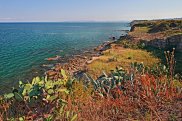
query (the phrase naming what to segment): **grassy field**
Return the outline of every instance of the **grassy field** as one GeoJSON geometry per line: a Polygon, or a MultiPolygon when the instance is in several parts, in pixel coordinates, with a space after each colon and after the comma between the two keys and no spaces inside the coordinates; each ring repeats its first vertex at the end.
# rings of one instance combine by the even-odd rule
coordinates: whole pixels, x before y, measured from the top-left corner
{"type": "Polygon", "coordinates": [[[156,64],[160,62],[160,59],[157,58],[152,55],[153,54],[144,50],[134,49],[128,49],[121,47],[123,46],[115,45],[116,44],[112,45],[111,49],[104,51],[102,56],[101,56],[96,60],[92,62],[92,63],[88,65],[88,74],[92,76],[92,77],[96,79],[99,75],[101,75],[103,71],[109,74],[110,70],[114,70],[117,66],[122,67],[126,69],[129,67],[132,62],[144,63],[144,65],[149,66],[155,65],[156,64]]]}

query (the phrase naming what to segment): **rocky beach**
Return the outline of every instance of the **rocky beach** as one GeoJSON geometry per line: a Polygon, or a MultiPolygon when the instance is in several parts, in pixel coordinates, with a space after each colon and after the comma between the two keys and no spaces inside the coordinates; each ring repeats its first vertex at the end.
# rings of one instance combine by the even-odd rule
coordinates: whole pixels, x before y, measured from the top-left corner
{"type": "MultiPolygon", "coordinates": [[[[61,69],[67,70],[70,76],[76,76],[77,78],[78,74],[79,74],[87,72],[87,65],[98,59],[102,54],[102,52],[110,48],[112,46],[110,45],[114,43],[118,40],[110,40],[88,51],[84,51],[78,54],[76,54],[70,57],[66,58],[61,58],[57,61],[59,62],[57,63],[52,65],[50,69],[49,66],[50,65],[44,65],[44,67],[48,67],[46,72],[44,73],[51,79],[57,79],[60,78],[55,75],[59,75],[61,69]],[[60,62],[58,61],[62,61],[63,62],[60,62]]],[[[113,37],[114,39],[116,38],[114,37],[113,37]]],[[[51,61],[50,59],[49,61],[51,61]]]]}

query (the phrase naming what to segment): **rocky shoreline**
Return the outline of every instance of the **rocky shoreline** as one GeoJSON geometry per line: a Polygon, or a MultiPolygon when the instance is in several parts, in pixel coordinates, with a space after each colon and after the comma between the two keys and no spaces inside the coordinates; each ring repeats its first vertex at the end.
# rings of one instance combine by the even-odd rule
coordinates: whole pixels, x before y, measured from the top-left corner
{"type": "Polygon", "coordinates": [[[102,52],[110,48],[111,44],[116,42],[117,41],[114,37],[111,41],[107,41],[100,45],[94,48],[89,51],[85,51],[79,54],[74,55],[71,57],[65,59],[64,57],[63,60],[65,60],[64,63],[58,62],[56,64],[49,67],[49,65],[44,65],[44,68],[46,68],[46,70],[44,74],[48,76],[48,78],[56,80],[59,78],[59,74],[61,70],[62,69],[66,70],[69,74],[71,76],[77,76],[81,73],[83,73],[87,71],[87,64],[93,63],[91,62],[95,60],[101,55],[102,55],[102,52]]]}
{"type": "MultiPolygon", "coordinates": [[[[115,37],[110,38],[111,41],[108,41],[93,49],[88,51],[85,51],[79,54],[66,59],[65,63],[57,63],[53,66],[47,70],[46,69],[45,75],[46,75],[51,79],[58,79],[59,73],[61,69],[67,70],[70,75],[73,76],[78,76],[76,75],[85,72],[87,72],[87,65],[98,59],[101,54],[102,56],[103,51],[104,51],[110,48],[112,44],[118,41],[125,40],[131,41],[134,43],[141,42],[141,41],[145,43],[146,46],[150,46],[160,48],[168,48],[168,46],[173,47],[175,47],[177,51],[181,51],[182,49],[181,45],[182,39],[182,34],[171,36],[166,35],[166,33],[177,31],[179,33],[181,32],[181,28],[176,28],[179,26],[174,27],[174,25],[175,21],[169,21],[170,25],[169,24],[170,27],[165,30],[164,30],[161,32],[150,33],[149,30],[151,28],[157,26],[156,29],[158,26],[157,22],[158,22],[162,25],[163,25],[163,21],[134,21],[130,23],[131,27],[131,30],[126,32],[127,33],[126,35],[122,35],[117,41],[115,37]],[[170,26],[173,25],[172,27],[170,26]]],[[[158,30],[159,29],[155,30],[158,31],[158,30]]]]}

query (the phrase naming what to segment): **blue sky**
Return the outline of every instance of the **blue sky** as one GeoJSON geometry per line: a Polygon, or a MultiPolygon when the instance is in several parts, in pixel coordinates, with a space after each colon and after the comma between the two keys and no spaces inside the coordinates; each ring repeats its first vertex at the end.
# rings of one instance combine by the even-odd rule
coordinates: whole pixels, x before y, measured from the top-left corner
{"type": "Polygon", "coordinates": [[[172,18],[182,17],[182,0],[0,0],[0,22],[15,22],[19,21],[20,22],[24,21],[26,22],[39,21],[37,22],[55,21],[59,22],[60,21],[121,21],[125,20],[144,19],[172,18]]]}

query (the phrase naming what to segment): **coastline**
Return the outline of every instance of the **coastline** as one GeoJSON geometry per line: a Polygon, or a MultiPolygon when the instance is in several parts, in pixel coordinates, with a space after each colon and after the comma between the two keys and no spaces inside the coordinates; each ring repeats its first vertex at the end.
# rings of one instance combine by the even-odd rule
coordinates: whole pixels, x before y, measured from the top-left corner
{"type": "MultiPolygon", "coordinates": [[[[52,68],[47,68],[47,69],[44,74],[45,75],[46,75],[51,79],[57,80],[55,79],[59,78],[55,75],[59,75],[57,74],[60,73],[60,70],[63,69],[67,71],[70,76],[72,76],[76,77],[82,73],[88,72],[87,71],[87,65],[91,63],[95,60],[96,60],[101,56],[103,51],[107,50],[112,46],[110,45],[118,41],[120,39],[111,40],[110,38],[110,40],[105,42],[100,45],[93,48],[89,50],[85,50],[82,52],[75,54],[70,57],[63,58],[59,59],[63,61],[63,63],[61,62],[56,63],[52,68]]],[[[127,36],[127,35],[128,34],[124,35],[127,36]]],[[[124,36],[119,36],[122,37],[124,36]]]]}
{"type": "MultiPolygon", "coordinates": [[[[60,69],[62,69],[66,70],[69,75],[72,76],[78,76],[76,75],[81,73],[79,72],[86,72],[87,69],[86,68],[87,64],[92,62],[96,58],[102,55],[102,52],[108,49],[111,44],[117,41],[118,41],[114,36],[114,38],[113,38],[108,38],[108,40],[97,46],[83,49],[76,52],[74,54],[62,57],[58,60],[50,60],[52,61],[46,60],[48,62],[41,64],[43,65],[39,65],[39,67],[35,69],[32,69],[25,74],[21,79],[21,81],[27,82],[25,81],[30,81],[35,77],[39,76],[40,77],[47,75],[49,75],[50,79],[55,79],[56,75],[56,74],[60,72],[60,69]],[[114,39],[115,38],[115,40],[112,39],[114,39]]],[[[0,95],[11,91],[11,87],[15,87],[15,89],[18,85],[18,81],[14,81],[12,85],[9,88],[9,83],[4,84],[0,87],[2,87],[0,90],[0,95]]],[[[125,36],[128,34],[127,31],[123,30],[126,34],[125,35],[121,34],[121,36],[125,36]]]]}
{"type": "Polygon", "coordinates": [[[6,90],[12,90],[8,88],[17,87],[17,84],[20,80],[25,82],[30,81],[37,76],[43,76],[45,71],[46,71],[52,67],[57,63],[65,63],[71,58],[75,55],[79,55],[85,51],[92,51],[97,46],[110,39],[108,38],[114,36],[118,38],[126,32],[120,30],[129,30],[129,22],[119,22],[117,23],[113,22],[110,23],[83,23],[85,24],[79,23],[66,23],[68,24],[61,23],[57,23],[52,25],[47,23],[38,24],[33,28],[30,27],[35,25],[34,24],[24,23],[12,24],[10,25],[6,24],[4,29],[6,29],[10,26],[16,28],[14,31],[17,32],[16,38],[11,38],[9,30],[4,39],[6,41],[13,40],[12,44],[13,48],[10,48],[9,44],[7,44],[4,47],[0,57],[1,57],[1,64],[2,64],[0,72],[0,85],[3,85],[0,90],[0,92],[6,90]],[[61,60],[57,61],[48,61],[44,59],[49,58],[56,56],[57,55],[62,56],[61,60]],[[17,31],[22,26],[26,27],[26,30],[17,31]],[[22,40],[21,36],[23,36],[24,40],[22,40]],[[45,67],[42,65],[45,64],[45,67]],[[18,51],[12,51],[17,50],[18,51]]]}
{"type": "MultiPolygon", "coordinates": [[[[46,68],[45,74],[40,76],[44,78],[35,77],[31,83],[25,83],[20,82],[18,90],[14,89],[12,93],[3,96],[6,98],[10,97],[10,106],[13,99],[15,102],[13,106],[17,105],[19,101],[16,94],[22,95],[20,100],[26,101],[31,110],[36,112],[35,115],[43,119],[45,116],[41,114],[37,114],[37,109],[47,109],[47,106],[51,106],[54,112],[57,108],[57,103],[60,102],[67,105],[70,110],[70,105],[77,108],[72,108],[76,113],[75,115],[79,114],[78,108],[80,108],[83,113],[77,118],[88,119],[90,117],[85,116],[85,112],[90,114],[90,109],[91,111],[94,107],[93,114],[97,111],[99,112],[103,110],[105,112],[106,109],[113,111],[113,105],[117,106],[120,112],[116,117],[116,119],[122,118],[123,119],[127,119],[129,114],[133,115],[134,119],[148,119],[145,114],[143,116],[144,111],[153,115],[151,120],[164,118],[165,120],[170,119],[171,113],[176,115],[176,119],[181,119],[179,106],[181,103],[181,89],[182,85],[181,81],[182,77],[178,74],[176,78],[176,73],[170,73],[176,69],[171,70],[175,63],[169,64],[164,62],[161,57],[155,55],[155,53],[148,49],[149,45],[143,46],[142,36],[139,38],[131,38],[134,36],[131,36],[132,31],[116,40],[106,42],[92,49],[82,51],[79,53],[66,58],[61,58],[58,56],[52,57],[45,59],[49,62],[55,62],[55,65],[49,65],[43,64],[43,68],[46,68]],[[35,105],[32,106],[28,99],[36,99],[35,105]],[[126,109],[131,108],[128,112],[122,111],[126,109]],[[151,109],[151,107],[155,102],[156,106],[151,109]],[[43,107],[40,104],[39,99],[42,101],[43,107]],[[110,109],[106,108],[110,106],[112,107],[110,109]],[[95,105],[90,105],[90,102],[92,103],[95,105]],[[56,106],[52,106],[53,102],[56,106]],[[140,115],[142,117],[134,117],[140,115]],[[69,73],[65,73],[66,70],[69,73]],[[23,92],[21,91],[23,86],[23,92]],[[163,110],[158,110],[160,108],[163,110]]],[[[174,60],[174,48],[172,52],[168,51],[168,56],[166,60],[170,59],[174,60]]],[[[155,47],[154,51],[157,51],[160,55],[164,54],[164,50],[155,47]]],[[[46,113],[49,115],[54,115],[53,111],[46,113]]],[[[21,111],[21,108],[18,108],[18,115],[21,111]]],[[[138,34],[136,29],[133,34],[138,34]]],[[[55,119],[61,119],[58,115],[55,119]]],[[[65,107],[65,112],[68,110],[65,107]]],[[[24,115],[29,116],[29,113],[24,115]]],[[[33,118],[37,120],[37,117],[33,118]]],[[[145,33],[146,31],[141,31],[145,33]]]]}
{"type": "Polygon", "coordinates": [[[48,61],[42,65],[39,66],[39,70],[33,70],[31,71],[35,73],[29,73],[29,75],[25,76],[25,80],[27,80],[31,81],[33,77],[39,76],[43,76],[47,75],[52,79],[56,79],[58,74],[62,68],[63,69],[67,71],[68,71],[69,75],[72,76],[78,76],[76,75],[87,71],[87,65],[98,59],[102,54],[102,52],[110,48],[110,45],[118,41],[122,41],[120,40],[123,39],[131,40],[135,43],[136,41],[137,43],[139,39],[142,39],[142,37],[139,38],[132,35],[131,33],[136,33],[136,31],[132,31],[133,28],[131,28],[137,24],[138,23],[132,24],[131,25],[132,21],[130,24],[131,29],[130,31],[122,30],[125,31],[126,35],[121,35],[119,39],[114,40],[112,40],[116,38],[107,38],[111,41],[106,41],[100,45],[91,49],[85,49],[81,51],[75,53],[75,54],[63,57],[62,59],[62,57],[58,60],[52,60],[48,61]],[[35,71],[40,71],[36,73],[35,72],[35,71]],[[49,63],[50,61],[51,63],[51,64],[49,63]]]}
{"type": "Polygon", "coordinates": [[[43,59],[53,57],[57,55],[61,56],[64,58],[72,57],[72,55],[77,54],[86,50],[90,50],[98,45],[102,44],[104,41],[108,40],[109,37],[114,36],[118,37],[123,33],[117,30],[123,30],[128,29],[128,22],[95,23],[90,22],[80,23],[70,23],[55,23],[57,24],[51,23],[29,23],[7,24],[1,24],[2,29],[5,30],[7,29],[7,33],[0,32],[2,36],[3,42],[0,47],[2,51],[0,51],[1,62],[0,73],[0,84],[5,82],[8,85],[12,86],[20,80],[28,80],[35,76],[39,76],[38,72],[42,74],[44,70],[40,70],[42,64],[52,64],[52,62],[48,62],[43,59]],[[14,28],[12,32],[8,29],[9,27],[14,28]],[[27,29],[21,29],[21,27],[25,28],[27,29]],[[16,33],[15,35],[12,33],[16,33]]]}

